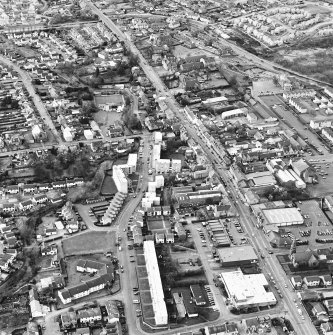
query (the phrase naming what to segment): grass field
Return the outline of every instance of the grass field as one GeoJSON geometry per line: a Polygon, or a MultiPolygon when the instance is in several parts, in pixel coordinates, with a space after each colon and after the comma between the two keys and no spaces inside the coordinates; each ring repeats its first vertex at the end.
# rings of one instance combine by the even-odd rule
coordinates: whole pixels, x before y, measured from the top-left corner
{"type": "Polygon", "coordinates": [[[115,232],[88,232],[65,239],[62,243],[64,254],[65,256],[74,255],[92,254],[96,253],[100,253],[112,250],[112,252],[115,248],[115,232]]]}

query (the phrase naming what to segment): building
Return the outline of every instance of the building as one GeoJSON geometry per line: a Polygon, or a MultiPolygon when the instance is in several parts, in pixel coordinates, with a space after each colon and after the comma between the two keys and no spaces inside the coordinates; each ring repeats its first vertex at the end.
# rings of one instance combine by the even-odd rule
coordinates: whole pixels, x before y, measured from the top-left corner
{"type": "Polygon", "coordinates": [[[113,300],[109,300],[104,303],[105,309],[106,307],[107,316],[106,318],[109,323],[111,323],[118,322],[119,320],[120,315],[116,302],[113,300]]]}
{"type": "Polygon", "coordinates": [[[69,288],[66,288],[60,291],[58,291],[58,295],[63,304],[67,304],[73,301],[89,295],[100,290],[104,289],[107,284],[112,284],[114,279],[112,273],[108,273],[103,275],[102,275],[78,284],[69,288]]]}
{"type": "Polygon", "coordinates": [[[176,159],[172,159],[171,161],[171,165],[170,168],[172,171],[173,172],[181,172],[182,163],[181,160],[176,159]]]}
{"type": "Polygon", "coordinates": [[[325,322],[320,325],[320,328],[323,334],[326,335],[333,335],[333,322],[325,322]]]}
{"type": "Polygon", "coordinates": [[[307,276],[303,278],[303,281],[306,286],[307,284],[307,287],[318,287],[320,283],[320,277],[318,276],[307,276]]]}
{"type": "Polygon", "coordinates": [[[255,274],[247,275],[243,274],[241,270],[239,269],[235,271],[225,272],[220,274],[219,276],[224,284],[226,290],[229,298],[231,301],[232,305],[236,308],[262,307],[275,305],[277,301],[273,293],[269,291],[269,285],[264,275],[260,273],[261,274],[255,274]]]}
{"type": "Polygon", "coordinates": [[[325,196],[324,200],[325,204],[329,210],[333,213],[333,197],[331,196],[325,196]]]}
{"type": "Polygon", "coordinates": [[[194,301],[197,306],[202,306],[206,305],[206,301],[204,292],[201,286],[199,285],[190,285],[191,295],[192,293],[193,299],[194,301]]]}
{"type": "Polygon", "coordinates": [[[161,149],[161,144],[154,144],[152,152],[152,158],[151,160],[152,168],[154,168],[155,170],[156,166],[156,162],[160,159],[161,149]]]}
{"type": "Polygon", "coordinates": [[[168,316],[166,306],[164,299],[164,294],[158,265],[154,243],[153,241],[144,241],[144,255],[146,263],[146,266],[152,302],[152,306],[154,311],[154,317],[156,325],[166,325],[168,322],[168,316]]]}
{"type": "Polygon", "coordinates": [[[92,273],[96,273],[102,269],[106,268],[106,264],[104,263],[99,262],[91,260],[86,260],[80,259],[77,264],[76,269],[79,272],[85,273],[83,272],[92,273]]]}
{"type": "Polygon", "coordinates": [[[101,309],[98,307],[94,308],[90,308],[79,310],[77,312],[77,316],[80,321],[80,323],[93,323],[96,321],[100,321],[102,318],[101,309]]]}
{"type": "Polygon", "coordinates": [[[301,276],[297,275],[296,276],[292,276],[291,278],[291,282],[294,288],[296,289],[300,289],[302,287],[303,281],[301,276]]]}
{"type": "Polygon", "coordinates": [[[297,208],[291,207],[293,208],[284,208],[262,209],[261,212],[260,219],[261,223],[266,231],[270,230],[274,227],[282,227],[296,225],[301,225],[304,223],[304,219],[300,212],[297,208]]]}
{"type": "Polygon", "coordinates": [[[319,265],[319,261],[318,257],[314,251],[310,250],[305,250],[307,251],[300,252],[296,252],[291,255],[290,258],[294,267],[309,267],[311,268],[316,267],[319,265]]]}
{"type": "Polygon", "coordinates": [[[327,138],[330,142],[333,142],[333,132],[332,128],[323,128],[322,131],[322,135],[327,138]]]}
{"type": "Polygon", "coordinates": [[[242,246],[237,246],[219,249],[217,249],[218,256],[219,256],[222,267],[232,267],[252,264],[258,262],[258,258],[252,246],[248,245],[244,245],[242,246]]]}
{"type": "Polygon", "coordinates": [[[124,193],[127,194],[128,192],[128,181],[123,171],[120,166],[114,165],[113,168],[113,179],[117,188],[118,192],[124,193]]]}
{"type": "Polygon", "coordinates": [[[329,315],[333,315],[333,299],[327,299],[323,301],[324,304],[329,314],[329,315]]]}
{"type": "Polygon", "coordinates": [[[121,112],[125,106],[125,100],[123,95],[119,94],[115,94],[111,95],[96,95],[94,99],[97,106],[103,110],[108,111],[115,109],[118,111],[116,112],[121,112]]]}

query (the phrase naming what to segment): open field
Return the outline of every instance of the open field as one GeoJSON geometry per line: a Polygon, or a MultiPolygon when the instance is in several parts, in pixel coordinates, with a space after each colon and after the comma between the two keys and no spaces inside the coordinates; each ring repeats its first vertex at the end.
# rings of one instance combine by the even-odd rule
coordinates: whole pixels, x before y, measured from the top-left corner
{"type": "Polygon", "coordinates": [[[315,36],[289,49],[277,51],[271,60],[285,67],[290,69],[312,77],[316,79],[325,81],[333,84],[333,79],[332,60],[333,52],[332,48],[333,44],[333,38],[332,36],[321,38],[315,36]]]}
{"type": "Polygon", "coordinates": [[[88,254],[101,253],[115,249],[115,232],[106,232],[87,232],[65,239],[62,243],[64,254],[65,256],[74,255],[81,255],[88,254]]]}

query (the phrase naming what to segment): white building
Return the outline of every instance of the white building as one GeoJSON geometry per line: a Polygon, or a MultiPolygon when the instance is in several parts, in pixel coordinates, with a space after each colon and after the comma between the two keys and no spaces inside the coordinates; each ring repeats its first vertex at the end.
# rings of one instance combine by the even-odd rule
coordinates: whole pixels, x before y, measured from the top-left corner
{"type": "Polygon", "coordinates": [[[166,325],[168,322],[168,316],[166,306],[164,299],[164,295],[162,285],[156,254],[154,243],[153,241],[144,241],[144,255],[146,263],[146,267],[147,271],[150,290],[152,300],[152,304],[154,312],[154,316],[156,325],[166,325]]]}
{"type": "Polygon", "coordinates": [[[156,187],[157,189],[163,187],[164,185],[164,177],[161,175],[156,175],[155,177],[156,187]]]}
{"type": "Polygon", "coordinates": [[[154,143],[157,144],[161,144],[162,142],[162,133],[160,132],[154,132],[154,143]]]}
{"type": "Polygon", "coordinates": [[[63,131],[62,129],[64,139],[66,142],[70,142],[73,141],[73,136],[70,128],[69,127],[65,127],[64,129],[63,127],[63,131]]]}
{"type": "Polygon", "coordinates": [[[181,168],[182,164],[181,160],[176,159],[172,159],[171,162],[171,168],[173,172],[181,172],[181,168]]]}
{"type": "Polygon", "coordinates": [[[128,191],[128,182],[126,177],[120,166],[114,165],[113,168],[113,179],[117,188],[118,192],[127,193],[128,191]]]}
{"type": "Polygon", "coordinates": [[[235,271],[225,272],[220,274],[220,277],[225,286],[227,292],[232,304],[237,308],[256,307],[261,307],[275,305],[277,301],[273,293],[268,291],[269,285],[264,275],[262,274],[255,274],[247,275],[243,274],[241,270],[239,269],[235,271]]]}
{"type": "Polygon", "coordinates": [[[127,166],[128,166],[130,171],[129,173],[131,174],[135,172],[136,172],[137,166],[137,158],[138,158],[137,154],[133,153],[130,153],[128,156],[127,166]]]}
{"type": "Polygon", "coordinates": [[[156,166],[155,164],[156,173],[168,173],[170,168],[170,159],[160,159],[156,160],[156,166]]]}
{"type": "Polygon", "coordinates": [[[161,145],[159,144],[155,144],[153,147],[151,163],[152,163],[152,168],[156,169],[156,163],[160,158],[161,149],[161,145]]]}

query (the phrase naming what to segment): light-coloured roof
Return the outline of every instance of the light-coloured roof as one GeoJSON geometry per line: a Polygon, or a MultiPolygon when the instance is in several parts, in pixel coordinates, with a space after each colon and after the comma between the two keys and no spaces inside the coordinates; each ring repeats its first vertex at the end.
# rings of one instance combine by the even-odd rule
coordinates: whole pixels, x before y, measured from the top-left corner
{"type": "Polygon", "coordinates": [[[255,274],[247,275],[243,274],[241,270],[220,273],[228,293],[234,300],[236,304],[244,305],[259,304],[271,304],[276,303],[276,298],[272,292],[267,292],[265,288],[268,286],[268,282],[263,274],[255,274]]]}
{"type": "Polygon", "coordinates": [[[266,219],[266,223],[269,224],[276,224],[280,225],[289,224],[289,225],[294,224],[301,224],[305,221],[304,220],[300,212],[297,208],[276,208],[272,209],[265,209],[261,211],[266,219]]]}
{"type": "Polygon", "coordinates": [[[144,241],[144,256],[145,258],[149,284],[152,301],[153,310],[154,310],[156,324],[161,324],[165,323],[166,324],[168,320],[167,313],[166,305],[164,300],[164,296],[160,274],[158,265],[154,243],[153,241],[144,241]]]}
{"type": "Polygon", "coordinates": [[[248,245],[243,245],[245,246],[236,246],[228,248],[218,249],[217,250],[217,251],[222,262],[223,263],[221,264],[226,263],[241,261],[248,261],[257,260],[258,258],[252,246],[248,245]]]}

